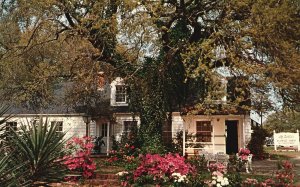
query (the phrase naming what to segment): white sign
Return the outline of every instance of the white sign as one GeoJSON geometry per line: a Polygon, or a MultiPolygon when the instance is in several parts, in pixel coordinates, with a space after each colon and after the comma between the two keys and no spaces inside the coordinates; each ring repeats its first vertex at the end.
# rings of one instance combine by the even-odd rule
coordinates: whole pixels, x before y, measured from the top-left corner
{"type": "Polygon", "coordinates": [[[275,136],[274,142],[275,140],[276,145],[285,146],[289,146],[298,145],[298,137],[296,133],[277,133],[275,136]]]}
{"type": "Polygon", "coordinates": [[[298,151],[299,149],[299,132],[297,129],[297,133],[276,133],[274,130],[274,141],[275,151],[277,148],[277,146],[281,146],[288,147],[292,146],[294,147],[298,147],[298,151]]]}

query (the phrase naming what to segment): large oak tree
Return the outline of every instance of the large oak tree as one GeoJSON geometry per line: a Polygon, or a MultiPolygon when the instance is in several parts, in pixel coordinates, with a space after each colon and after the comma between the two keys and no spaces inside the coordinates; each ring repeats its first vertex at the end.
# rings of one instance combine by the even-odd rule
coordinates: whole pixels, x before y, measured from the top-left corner
{"type": "Polygon", "coordinates": [[[73,104],[92,104],[99,96],[94,85],[99,71],[104,71],[108,79],[118,76],[124,77],[130,88],[132,110],[140,113],[142,122],[141,131],[143,141],[148,142],[154,139],[160,142],[162,124],[170,118],[172,111],[217,113],[219,109],[231,114],[239,109],[255,109],[262,112],[277,104],[272,102],[272,97],[279,96],[284,107],[299,109],[300,63],[299,59],[300,17],[300,3],[295,0],[244,0],[240,1],[212,0],[134,0],[84,0],[80,1],[66,0],[27,1],[23,0],[1,0],[0,24],[1,92],[6,97],[37,108],[45,107],[54,101],[55,87],[59,82],[67,80],[76,85],[68,93],[68,101],[73,104]],[[235,78],[235,88],[230,93],[236,96],[220,108],[213,101],[225,95],[220,90],[219,79],[221,75],[235,78]],[[240,104],[247,100],[249,95],[247,90],[251,91],[252,106],[240,104]]]}

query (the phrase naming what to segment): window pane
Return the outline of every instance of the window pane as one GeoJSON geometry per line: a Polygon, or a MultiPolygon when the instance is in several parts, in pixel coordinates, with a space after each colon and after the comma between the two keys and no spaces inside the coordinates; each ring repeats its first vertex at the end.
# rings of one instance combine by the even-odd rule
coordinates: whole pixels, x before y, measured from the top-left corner
{"type": "Polygon", "coordinates": [[[32,123],[34,126],[38,126],[39,124],[39,120],[36,120],[36,119],[32,121],[32,123]]]}
{"type": "Polygon", "coordinates": [[[101,126],[101,136],[103,137],[107,137],[107,127],[108,127],[107,123],[103,123],[101,126]]]}
{"type": "Polygon", "coordinates": [[[7,132],[11,132],[12,130],[17,131],[17,122],[6,122],[6,130],[7,132]]]}
{"type": "Polygon", "coordinates": [[[116,102],[121,102],[126,103],[126,96],[127,98],[126,93],[126,89],[125,85],[116,85],[116,92],[115,96],[116,102]]]}
{"type": "Polygon", "coordinates": [[[196,124],[196,136],[197,142],[211,142],[211,135],[212,129],[211,122],[209,121],[197,121],[196,124]]]}
{"type": "Polygon", "coordinates": [[[57,127],[57,132],[63,132],[63,121],[53,121],[52,120],[51,125],[56,125],[57,127]]]}
{"type": "Polygon", "coordinates": [[[7,140],[10,138],[13,132],[11,131],[17,131],[17,122],[6,122],[5,127],[5,134],[4,134],[7,140]]]}
{"type": "Polygon", "coordinates": [[[124,132],[130,132],[132,127],[135,126],[137,126],[137,121],[125,121],[123,122],[124,126],[124,132]]]}

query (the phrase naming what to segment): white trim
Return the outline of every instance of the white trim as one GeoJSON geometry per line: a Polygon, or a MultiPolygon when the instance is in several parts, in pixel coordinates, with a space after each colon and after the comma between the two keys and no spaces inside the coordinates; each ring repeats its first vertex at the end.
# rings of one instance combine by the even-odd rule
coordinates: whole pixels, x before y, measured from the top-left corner
{"type": "Polygon", "coordinates": [[[109,145],[110,141],[110,122],[107,122],[107,147],[106,145],[107,151],[106,150],[107,154],[108,156],[109,154],[109,149],[110,143],[109,145]]]}
{"type": "Polygon", "coordinates": [[[10,116],[14,118],[23,117],[53,117],[51,116],[58,117],[56,116],[61,117],[76,116],[82,116],[86,113],[78,113],[62,114],[46,114],[48,113],[44,114],[46,113],[41,114],[37,113],[38,114],[12,114],[14,115],[8,114],[4,114],[3,117],[10,116]]]}
{"type": "Polygon", "coordinates": [[[242,136],[243,140],[243,147],[245,148],[246,147],[245,140],[245,114],[244,117],[242,124],[242,132],[243,136],[242,134],[243,138],[242,136]]]}
{"type": "Polygon", "coordinates": [[[186,149],[185,151],[186,147],[186,126],[184,121],[183,124],[183,156],[185,156],[185,153],[186,149]]]}
{"type": "Polygon", "coordinates": [[[212,136],[213,150],[213,154],[215,154],[215,131],[213,123],[211,121],[212,131],[212,136]]]}
{"type": "Polygon", "coordinates": [[[128,106],[128,102],[127,101],[125,102],[116,102],[116,87],[117,85],[121,85],[121,86],[125,85],[125,84],[122,78],[118,77],[113,81],[111,82],[110,87],[111,91],[110,94],[111,92],[110,97],[110,105],[113,106],[128,106]]]}

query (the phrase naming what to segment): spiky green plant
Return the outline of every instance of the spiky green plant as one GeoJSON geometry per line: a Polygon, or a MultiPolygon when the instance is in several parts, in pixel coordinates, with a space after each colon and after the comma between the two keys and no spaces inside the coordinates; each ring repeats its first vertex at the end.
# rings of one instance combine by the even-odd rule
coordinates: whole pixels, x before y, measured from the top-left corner
{"type": "Polygon", "coordinates": [[[17,177],[16,172],[23,164],[11,165],[9,158],[10,158],[11,154],[8,153],[7,148],[8,148],[5,141],[5,125],[7,121],[11,116],[12,115],[7,115],[7,114],[9,110],[9,106],[7,105],[0,105],[0,186],[5,186],[9,187],[10,186],[17,186],[17,182],[16,177],[17,177]]]}
{"type": "Polygon", "coordinates": [[[2,142],[4,139],[3,135],[4,137],[5,124],[7,121],[7,120],[12,116],[7,114],[9,111],[10,107],[7,105],[1,105],[0,103],[0,147],[1,145],[0,149],[0,151],[2,147],[3,149],[2,143],[4,142],[2,142]]]}
{"type": "Polygon", "coordinates": [[[64,148],[66,140],[64,139],[65,133],[58,133],[56,124],[48,125],[47,119],[44,124],[41,119],[39,124],[32,124],[22,125],[18,132],[13,131],[13,134],[10,142],[9,143],[12,150],[12,154],[10,158],[11,163],[24,163],[24,165],[21,169],[21,172],[25,172],[22,176],[18,178],[18,182],[22,184],[22,186],[48,186],[50,183],[62,181],[67,171],[66,167],[62,164],[65,153],[65,149],[64,148]]]}
{"type": "Polygon", "coordinates": [[[21,172],[23,166],[24,168],[25,164],[26,163],[12,163],[10,159],[12,155],[10,154],[6,154],[3,152],[1,152],[0,155],[0,186],[12,187],[21,185],[18,180],[19,177],[21,177],[23,172],[21,172]]]}

